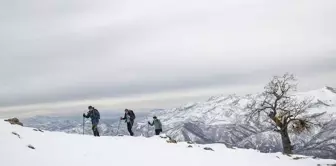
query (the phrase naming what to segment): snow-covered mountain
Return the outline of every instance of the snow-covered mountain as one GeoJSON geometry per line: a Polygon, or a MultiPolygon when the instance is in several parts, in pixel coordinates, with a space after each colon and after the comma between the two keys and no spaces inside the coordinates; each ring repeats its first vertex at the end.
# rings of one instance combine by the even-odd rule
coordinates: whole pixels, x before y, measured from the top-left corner
{"type": "MultiPolygon", "coordinates": [[[[279,135],[271,130],[267,125],[254,122],[245,122],[244,114],[246,113],[245,107],[247,103],[253,95],[239,96],[233,94],[228,96],[220,96],[212,97],[205,102],[191,103],[178,108],[153,113],[149,116],[157,115],[163,123],[165,132],[169,135],[180,141],[192,141],[200,143],[223,143],[229,146],[258,149],[263,152],[277,152],[282,150],[281,141],[279,135]]],[[[301,97],[314,97],[315,107],[309,110],[311,112],[328,112],[324,120],[330,122],[322,128],[316,128],[310,132],[304,133],[298,136],[292,136],[292,141],[294,145],[296,153],[311,155],[327,158],[336,158],[336,89],[329,87],[302,93],[297,93],[296,96],[301,97]]],[[[145,121],[138,124],[137,129],[147,132],[145,121]]]]}
{"type": "MultiPolygon", "coordinates": [[[[159,112],[150,113],[149,117],[156,115],[156,116],[160,117],[161,121],[164,122],[166,131],[169,131],[178,126],[182,127],[186,123],[186,128],[191,127],[190,124],[206,125],[210,130],[214,126],[228,126],[231,124],[240,124],[245,122],[244,116],[246,113],[246,105],[254,95],[239,96],[235,95],[230,95],[228,96],[216,96],[211,98],[204,102],[192,103],[182,106],[178,108],[174,108],[169,110],[163,110],[159,112]]],[[[298,93],[295,95],[302,98],[307,97],[313,97],[316,104],[315,107],[309,110],[311,112],[328,112],[329,116],[336,117],[336,96],[335,89],[329,87],[325,87],[325,88],[302,93],[298,93]]],[[[221,142],[220,138],[217,142],[221,142]]]]}
{"type": "Polygon", "coordinates": [[[336,164],[336,160],[316,159],[304,156],[287,156],[280,153],[266,154],[260,153],[255,150],[239,149],[235,148],[231,149],[222,144],[203,145],[193,144],[189,144],[185,142],[171,143],[167,143],[166,139],[158,137],[147,138],[143,137],[131,137],[127,136],[119,137],[95,137],[86,135],[68,134],[58,132],[38,131],[28,128],[10,124],[0,119],[0,140],[1,144],[0,153],[0,161],[1,165],[8,166],[72,166],[112,165],[135,166],[146,166],[156,164],[161,166],[184,165],[200,166],[211,165],[220,165],[251,166],[255,165],[262,166],[269,166],[271,162],[273,166],[317,166],[315,165],[325,166],[336,164]]]}
{"type": "MultiPolygon", "coordinates": [[[[206,102],[190,103],[180,107],[167,110],[156,110],[152,112],[146,117],[137,117],[134,129],[136,135],[153,136],[153,128],[147,125],[147,121],[152,119],[151,117],[155,115],[163,122],[163,129],[166,134],[179,141],[191,141],[202,144],[217,143],[222,143],[227,146],[234,147],[258,149],[262,152],[277,152],[282,151],[281,141],[279,135],[271,130],[267,125],[251,121],[245,122],[246,105],[253,95],[239,96],[233,94],[228,96],[216,96],[209,98],[206,102]]],[[[307,155],[312,155],[324,158],[336,158],[336,89],[329,87],[307,92],[297,93],[296,96],[301,97],[314,97],[315,107],[309,110],[312,112],[328,112],[323,121],[331,122],[320,128],[316,128],[309,132],[296,136],[292,135],[292,141],[296,153],[307,155]]],[[[103,135],[115,135],[119,124],[118,120],[108,124],[102,122],[100,129],[103,135]]],[[[71,127],[65,130],[57,130],[75,133],[82,133],[82,126],[79,122],[76,127],[71,127]]],[[[119,133],[128,135],[125,124],[121,123],[119,133]]],[[[90,124],[87,123],[86,133],[91,133],[90,124]]],[[[39,127],[35,125],[30,125],[28,122],[28,126],[39,127]]]]}

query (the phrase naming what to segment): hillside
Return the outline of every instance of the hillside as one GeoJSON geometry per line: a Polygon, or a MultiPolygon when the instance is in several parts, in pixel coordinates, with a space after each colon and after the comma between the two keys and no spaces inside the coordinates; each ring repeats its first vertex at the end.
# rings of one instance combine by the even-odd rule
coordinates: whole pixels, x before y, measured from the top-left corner
{"type": "Polygon", "coordinates": [[[59,165],[70,166],[78,165],[82,166],[103,165],[146,166],[156,164],[161,166],[182,165],[204,166],[205,165],[217,165],[221,164],[239,166],[249,166],[253,165],[264,166],[269,166],[270,163],[275,166],[311,166],[335,164],[336,160],[318,160],[307,157],[299,156],[284,156],[279,153],[273,154],[263,154],[254,150],[234,149],[226,148],[223,144],[203,145],[192,144],[192,148],[188,148],[188,144],[183,142],[175,144],[166,142],[163,138],[157,137],[148,138],[142,137],[130,137],[126,136],[120,137],[101,137],[97,138],[92,136],[60,133],[59,132],[35,131],[31,128],[27,128],[10,124],[1,120],[0,123],[0,140],[1,144],[0,153],[1,157],[0,160],[1,165],[12,166],[61,166],[59,165]],[[204,150],[204,147],[209,147],[214,150],[204,150]]]}
{"type": "MultiPolygon", "coordinates": [[[[179,141],[193,141],[201,144],[218,143],[222,143],[227,146],[234,147],[258,149],[262,152],[278,152],[282,150],[281,142],[278,134],[270,130],[269,126],[250,121],[246,124],[244,116],[246,103],[255,95],[238,96],[234,94],[227,96],[215,96],[210,98],[204,102],[192,103],[176,108],[165,110],[156,110],[149,114],[148,117],[137,117],[134,128],[136,135],[153,136],[153,129],[148,127],[147,122],[154,115],[158,116],[161,120],[164,126],[164,132],[179,141]]],[[[311,131],[292,138],[296,153],[307,155],[311,155],[323,158],[332,158],[336,159],[336,124],[336,96],[335,89],[330,87],[326,87],[321,89],[305,92],[301,92],[294,95],[302,98],[307,97],[313,97],[316,106],[308,111],[313,112],[329,112],[322,121],[327,122],[322,128],[316,128],[311,131]]],[[[82,133],[82,126],[80,121],[74,126],[67,128],[66,126],[71,122],[65,122],[61,121],[60,123],[48,123],[51,125],[42,125],[44,129],[50,130],[63,131],[71,133],[82,133]],[[65,129],[59,129],[61,125],[65,129]]],[[[118,121],[108,121],[103,118],[100,127],[103,135],[116,135],[118,121]]],[[[119,132],[123,134],[128,135],[125,125],[122,122],[119,132]]],[[[86,124],[86,134],[91,134],[90,124],[86,124]]],[[[26,125],[34,127],[42,127],[38,124],[25,123],[26,125]]]]}
{"type": "MultiPolygon", "coordinates": [[[[257,149],[263,152],[277,152],[282,150],[281,141],[278,134],[272,131],[266,122],[262,124],[253,121],[245,122],[244,114],[246,113],[245,105],[254,95],[239,96],[235,95],[221,96],[212,97],[205,102],[193,103],[181,107],[154,113],[161,119],[165,126],[166,133],[181,141],[194,141],[200,143],[223,143],[229,146],[257,149]]],[[[312,97],[316,106],[308,111],[312,113],[319,112],[328,112],[322,120],[326,124],[322,127],[313,129],[309,132],[304,133],[298,136],[292,136],[292,141],[294,145],[296,153],[307,155],[312,155],[324,158],[336,158],[336,125],[336,96],[335,89],[330,87],[326,87],[321,89],[305,92],[301,92],[294,95],[300,98],[312,97]],[[323,150],[328,148],[328,152],[323,150]]],[[[138,129],[145,133],[147,127],[144,122],[138,124],[138,129]]],[[[154,116],[153,112],[150,116],[154,116]]]]}

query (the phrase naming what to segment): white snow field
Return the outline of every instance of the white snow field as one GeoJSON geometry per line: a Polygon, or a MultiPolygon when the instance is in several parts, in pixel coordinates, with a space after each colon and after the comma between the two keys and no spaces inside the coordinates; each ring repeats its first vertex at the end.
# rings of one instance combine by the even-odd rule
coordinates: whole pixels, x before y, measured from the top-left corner
{"type": "Polygon", "coordinates": [[[122,136],[124,137],[95,137],[87,135],[83,135],[69,134],[57,132],[46,132],[34,131],[33,128],[28,128],[10,124],[1,120],[0,123],[0,166],[92,166],[96,165],[103,166],[148,166],[152,165],[169,166],[180,166],[184,165],[197,166],[221,166],[250,166],[254,165],[261,166],[314,166],[321,165],[336,164],[336,160],[313,159],[309,157],[304,157],[296,161],[295,156],[289,157],[280,153],[272,154],[266,154],[260,153],[254,150],[240,149],[230,149],[221,144],[205,145],[200,145],[192,144],[193,148],[188,148],[188,144],[183,142],[175,144],[166,142],[166,140],[156,136],[151,138],[122,136]],[[211,147],[214,151],[204,150],[204,147],[211,147]],[[28,148],[28,145],[32,145],[35,149],[28,148]],[[13,132],[18,134],[17,136],[13,132]]]}

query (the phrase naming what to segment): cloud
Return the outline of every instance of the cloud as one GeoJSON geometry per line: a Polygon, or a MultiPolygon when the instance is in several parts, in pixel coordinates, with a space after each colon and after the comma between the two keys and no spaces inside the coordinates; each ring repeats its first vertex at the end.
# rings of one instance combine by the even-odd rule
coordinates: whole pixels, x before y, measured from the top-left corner
{"type": "MultiPolygon", "coordinates": [[[[37,110],[44,103],[50,103],[49,109],[56,108],[57,103],[65,103],[69,106],[78,101],[88,100],[93,101],[109,98],[109,102],[120,99],[127,99],[136,103],[143,100],[133,101],[132,96],[156,96],[147,107],[168,107],[186,101],[178,95],[191,90],[190,100],[210,95],[219,87],[224,94],[231,87],[236,90],[242,89],[246,92],[255,85],[262,85],[273,75],[291,71],[310,84],[303,83],[305,89],[317,88],[323,84],[336,84],[330,76],[336,73],[335,58],[336,38],[334,17],[335,13],[335,1],[331,0],[320,2],[307,0],[303,2],[258,0],[253,2],[245,0],[231,1],[192,1],[188,0],[178,1],[174,0],[165,2],[150,0],[141,1],[129,0],[121,2],[101,0],[94,3],[87,1],[66,1],[48,2],[40,0],[34,0],[30,2],[15,3],[10,1],[0,3],[0,74],[1,78],[0,105],[4,111],[17,106],[21,109],[30,111],[37,110]],[[34,109],[28,109],[31,104],[35,105],[34,109]],[[169,101],[164,102],[169,93],[169,101]],[[316,77],[322,78],[316,81],[316,77]]],[[[140,108],[140,104],[133,104],[140,108]]]]}

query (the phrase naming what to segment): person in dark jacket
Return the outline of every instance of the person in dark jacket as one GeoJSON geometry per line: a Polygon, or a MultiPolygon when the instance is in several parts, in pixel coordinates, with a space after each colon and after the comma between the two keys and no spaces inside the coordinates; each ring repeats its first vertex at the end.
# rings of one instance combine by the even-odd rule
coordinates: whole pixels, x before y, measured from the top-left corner
{"type": "Polygon", "coordinates": [[[135,135],[134,134],[132,130],[132,128],[134,123],[135,115],[133,111],[128,109],[125,109],[125,112],[124,117],[119,118],[122,120],[125,120],[125,123],[127,123],[127,128],[131,136],[135,135]]]}
{"type": "Polygon", "coordinates": [[[148,120],[148,124],[152,126],[154,125],[155,130],[155,134],[158,135],[162,132],[162,124],[159,119],[155,116],[153,118],[153,122],[149,122],[148,120]]]}
{"type": "Polygon", "coordinates": [[[92,128],[94,136],[95,136],[99,137],[100,135],[99,134],[98,127],[100,116],[100,114],[98,110],[91,106],[88,107],[89,110],[86,116],[84,112],[83,117],[87,118],[91,118],[92,126],[92,128]]]}

